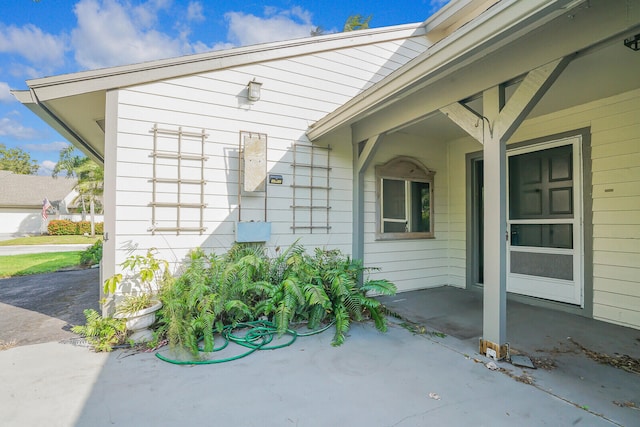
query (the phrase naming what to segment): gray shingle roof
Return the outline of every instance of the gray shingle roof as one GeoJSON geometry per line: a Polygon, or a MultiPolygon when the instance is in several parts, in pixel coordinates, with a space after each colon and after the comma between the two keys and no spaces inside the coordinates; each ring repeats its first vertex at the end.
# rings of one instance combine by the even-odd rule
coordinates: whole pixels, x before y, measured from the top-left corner
{"type": "Polygon", "coordinates": [[[76,179],[61,177],[55,178],[48,176],[28,175],[16,174],[10,171],[0,170],[0,207],[29,207],[40,208],[45,197],[52,202],[63,199],[70,193],[77,182],[76,179]]]}

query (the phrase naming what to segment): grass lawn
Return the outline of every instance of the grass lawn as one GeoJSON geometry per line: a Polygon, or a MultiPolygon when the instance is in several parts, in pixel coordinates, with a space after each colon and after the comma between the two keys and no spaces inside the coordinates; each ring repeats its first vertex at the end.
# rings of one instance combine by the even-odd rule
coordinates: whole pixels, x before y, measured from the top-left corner
{"type": "Polygon", "coordinates": [[[82,251],[73,251],[69,252],[60,252],[16,255],[0,256],[0,277],[6,277],[53,272],[62,268],[75,266],[80,264],[80,259],[82,251]]]}
{"type": "Polygon", "coordinates": [[[41,236],[35,236],[23,237],[4,241],[0,241],[0,246],[31,245],[69,244],[92,244],[101,239],[101,236],[87,237],[80,235],[67,235],[57,236],[43,235],[41,236]]]}

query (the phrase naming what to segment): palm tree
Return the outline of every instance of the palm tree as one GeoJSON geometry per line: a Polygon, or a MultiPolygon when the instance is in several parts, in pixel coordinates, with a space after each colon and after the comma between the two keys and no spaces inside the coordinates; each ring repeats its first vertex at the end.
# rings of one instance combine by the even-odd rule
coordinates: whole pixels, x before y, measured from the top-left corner
{"type": "Polygon", "coordinates": [[[343,32],[356,31],[354,30],[369,29],[369,23],[373,17],[370,15],[366,18],[360,14],[355,15],[349,16],[343,27],[343,32]]]}
{"type": "Polygon", "coordinates": [[[81,199],[83,206],[83,213],[85,200],[89,201],[90,208],[91,228],[91,236],[95,236],[95,205],[97,200],[103,193],[104,171],[102,167],[87,157],[76,155],[74,146],[70,145],[60,151],[60,158],[53,170],[52,176],[55,177],[62,172],[66,172],[66,177],[76,177],[78,182],[74,188],[79,194],[74,201],[81,199]]]}

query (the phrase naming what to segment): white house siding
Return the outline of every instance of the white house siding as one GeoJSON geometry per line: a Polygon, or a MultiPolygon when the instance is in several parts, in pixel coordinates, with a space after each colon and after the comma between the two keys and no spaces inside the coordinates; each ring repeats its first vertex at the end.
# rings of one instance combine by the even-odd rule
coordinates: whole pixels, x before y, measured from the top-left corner
{"type": "MultiPolygon", "coordinates": [[[[123,261],[132,247],[142,251],[152,247],[160,249],[160,256],[173,262],[180,262],[191,249],[199,246],[220,253],[229,248],[235,240],[234,227],[238,217],[238,157],[239,135],[241,131],[267,134],[268,141],[267,173],[283,175],[283,185],[268,185],[268,205],[267,220],[273,223],[269,248],[286,247],[297,239],[309,249],[317,246],[342,249],[347,254],[351,249],[352,217],[351,141],[336,141],[331,150],[329,233],[319,229],[312,234],[304,230],[292,234],[292,145],[309,143],[305,133],[310,125],[425,49],[425,40],[420,37],[413,40],[380,42],[377,46],[364,45],[349,49],[320,52],[288,59],[277,60],[152,83],[120,90],[118,98],[117,141],[117,177],[115,241],[117,265],[123,261]],[[151,202],[153,167],[151,130],[156,123],[159,128],[197,132],[206,131],[205,193],[204,234],[185,232],[178,235],[174,232],[151,233],[151,202]],[[254,78],[263,84],[261,100],[253,103],[246,101],[246,84],[254,78]]],[[[264,197],[243,195],[241,200],[242,220],[264,220],[264,197]]],[[[169,173],[169,169],[158,169],[158,173],[169,173]]]]}
{"type": "MultiPolygon", "coordinates": [[[[640,329],[640,89],[558,112],[525,121],[510,142],[524,141],[584,128],[591,128],[591,153],[593,212],[593,236],[584,237],[593,241],[593,316],[597,319],[640,329]]],[[[465,153],[481,150],[481,146],[468,138],[450,144],[451,167],[451,218],[458,218],[466,210],[460,196],[467,192],[464,180],[459,172],[464,170],[465,153]]],[[[457,245],[452,239],[452,247],[457,245]]]]}
{"type": "Polygon", "coordinates": [[[380,270],[372,273],[372,278],[385,278],[395,282],[399,292],[459,283],[459,279],[450,276],[452,272],[457,275],[459,266],[464,272],[464,264],[450,258],[449,242],[451,238],[449,206],[447,151],[445,142],[423,140],[400,133],[386,136],[371,165],[365,174],[364,259],[366,266],[379,268],[380,270]],[[435,172],[434,181],[433,209],[435,238],[429,239],[392,240],[376,241],[376,199],[375,166],[385,163],[397,156],[408,156],[418,160],[428,168],[435,172]]]}

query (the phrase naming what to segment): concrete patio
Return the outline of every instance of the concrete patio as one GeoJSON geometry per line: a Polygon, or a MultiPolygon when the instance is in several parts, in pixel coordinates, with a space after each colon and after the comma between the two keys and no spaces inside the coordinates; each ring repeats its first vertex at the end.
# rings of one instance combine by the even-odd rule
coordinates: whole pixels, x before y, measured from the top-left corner
{"type": "MultiPolygon", "coordinates": [[[[400,294],[385,301],[389,308],[406,319],[390,318],[389,333],[378,333],[371,324],[354,324],[343,347],[331,347],[332,332],[301,338],[284,349],[258,352],[235,362],[202,366],[177,366],[160,361],[154,354],[120,350],[107,354],[96,354],[81,346],[57,342],[20,346],[0,352],[0,409],[2,425],[96,426],[197,425],[252,426],[391,426],[462,425],[495,426],[583,425],[588,426],[639,425],[640,387],[639,375],[594,362],[575,343],[595,352],[621,353],[638,359],[640,331],[624,328],[510,301],[508,305],[509,334],[512,349],[528,355],[545,366],[535,370],[516,367],[506,362],[498,362],[498,370],[487,369],[489,360],[477,354],[480,327],[480,294],[449,288],[438,289],[400,294]],[[427,333],[415,335],[410,329],[420,331],[425,326],[427,333]],[[445,332],[443,338],[432,331],[445,332]]],[[[242,352],[237,348],[229,348],[215,358],[242,352]]]]}
{"type": "MultiPolygon", "coordinates": [[[[533,387],[626,426],[640,425],[640,331],[583,317],[558,310],[528,304],[509,299],[507,303],[507,336],[512,354],[529,356],[539,369],[518,368],[502,361],[499,366],[510,372],[504,372],[519,381],[531,382],[533,387]],[[624,365],[629,365],[627,370],[611,366],[611,364],[624,365]],[[610,364],[600,363],[610,360],[610,364]]],[[[390,310],[419,325],[424,325],[429,332],[437,331],[448,335],[444,340],[433,335],[429,338],[464,354],[477,353],[482,332],[482,292],[477,290],[465,290],[449,287],[410,292],[383,298],[383,302],[390,310]]]]}

